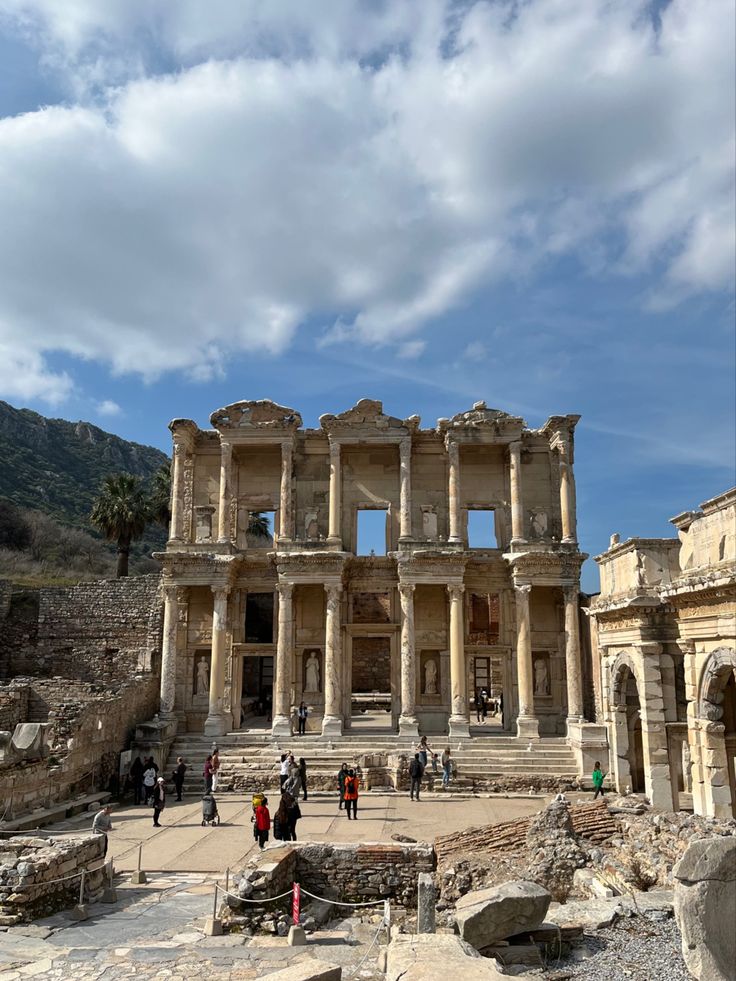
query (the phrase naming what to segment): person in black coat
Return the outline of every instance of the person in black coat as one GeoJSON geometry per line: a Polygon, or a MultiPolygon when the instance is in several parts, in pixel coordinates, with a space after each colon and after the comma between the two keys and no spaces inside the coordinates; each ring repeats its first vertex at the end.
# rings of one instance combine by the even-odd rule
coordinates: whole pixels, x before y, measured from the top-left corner
{"type": "Polygon", "coordinates": [[[153,827],[160,827],[159,818],[165,806],[165,782],[163,777],[159,777],[154,787],[152,796],[153,806],[153,827]]]}
{"type": "Polygon", "coordinates": [[[144,797],[142,781],[144,766],[139,754],[138,754],[131,764],[129,772],[130,780],[133,788],[134,798],[134,804],[138,805],[142,803],[144,797]]]}

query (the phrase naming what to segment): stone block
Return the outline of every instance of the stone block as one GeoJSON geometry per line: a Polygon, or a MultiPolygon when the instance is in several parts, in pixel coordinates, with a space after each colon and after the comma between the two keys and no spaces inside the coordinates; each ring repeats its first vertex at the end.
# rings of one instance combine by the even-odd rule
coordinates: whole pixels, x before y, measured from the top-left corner
{"type": "Polygon", "coordinates": [[[417,932],[421,934],[427,933],[432,934],[436,932],[435,914],[436,900],[436,888],[431,875],[427,873],[421,873],[418,877],[417,912],[417,932]]]}
{"type": "Polygon", "coordinates": [[[307,940],[304,929],[298,925],[293,925],[289,927],[288,932],[287,941],[290,946],[306,946],[307,940]]]}
{"type": "Polygon", "coordinates": [[[703,981],[733,981],[735,976],[736,952],[736,837],[722,837],[692,841],[683,857],[673,870],[675,882],[674,911],[682,937],[682,953],[688,969],[694,977],[703,981]]]}
{"type": "Polygon", "coordinates": [[[301,961],[301,962],[275,972],[262,976],[262,981],[342,981],[342,967],[313,959],[301,961]]]}
{"type": "Polygon", "coordinates": [[[512,935],[536,929],[543,923],[551,900],[551,894],[537,883],[521,880],[516,880],[497,886],[467,894],[458,900],[455,911],[455,920],[461,937],[477,949],[481,949],[512,935]]]}
{"type": "Polygon", "coordinates": [[[499,981],[503,976],[491,960],[480,956],[476,950],[457,936],[442,934],[420,934],[415,936],[399,935],[392,940],[386,951],[386,981],[447,981],[447,977],[458,977],[465,981],[499,981]]]}

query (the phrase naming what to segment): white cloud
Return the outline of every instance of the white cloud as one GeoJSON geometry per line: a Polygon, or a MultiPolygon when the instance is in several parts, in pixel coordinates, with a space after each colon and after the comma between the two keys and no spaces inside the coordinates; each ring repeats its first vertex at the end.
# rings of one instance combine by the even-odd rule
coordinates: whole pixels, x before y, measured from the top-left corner
{"type": "Polygon", "coordinates": [[[33,350],[22,350],[18,343],[5,343],[3,339],[5,331],[0,323],[0,395],[21,401],[40,399],[51,405],[58,405],[64,402],[72,393],[74,386],[71,378],[64,372],[55,372],[47,368],[41,355],[33,350]]]}
{"type": "Polygon", "coordinates": [[[121,406],[113,400],[109,399],[105,399],[96,404],[96,410],[99,415],[109,417],[119,416],[122,412],[121,406]]]}
{"type": "Polygon", "coordinates": [[[656,33],[643,0],[555,0],[467,4],[326,0],[317,17],[311,4],[220,1],[214,11],[190,0],[175,4],[122,0],[0,0],[0,14],[35,38],[48,62],[61,67],[82,101],[0,121],[0,341],[14,356],[0,372],[2,392],[63,398],[72,381],[46,367],[44,353],[57,350],[152,379],[170,368],[202,380],[219,376],[232,351],[282,352],[306,316],[328,312],[339,321],[328,338],[394,345],[403,358],[421,354],[419,332],[429,320],[467,302],[474,289],[491,278],[526,276],[547,256],[578,254],[594,275],[654,270],[668,299],[733,285],[733,6],[729,0],[672,0],[656,33]],[[159,63],[181,68],[171,75],[150,74],[159,63]]]}
{"type": "Polygon", "coordinates": [[[413,360],[421,356],[426,347],[426,341],[416,339],[401,343],[398,347],[396,354],[397,357],[403,360],[413,360]]]}
{"type": "Polygon", "coordinates": [[[486,345],[482,342],[477,340],[469,343],[464,349],[461,355],[462,359],[475,362],[487,360],[488,352],[486,345]]]}

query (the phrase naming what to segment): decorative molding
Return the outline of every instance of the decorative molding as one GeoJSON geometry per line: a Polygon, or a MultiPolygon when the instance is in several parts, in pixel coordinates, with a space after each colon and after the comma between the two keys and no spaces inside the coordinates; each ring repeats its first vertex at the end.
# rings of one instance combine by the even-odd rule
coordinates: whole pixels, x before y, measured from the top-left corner
{"type": "Polygon", "coordinates": [[[383,404],[380,400],[361,399],[351,408],[339,414],[324,413],[319,419],[322,430],[329,435],[331,439],[343,437],[350,439],[357,435],[356,431],[360,431],[361,437],[378,438],[385,441],[387,437],[399,441],[411,436],[419,428],[420,416],[413,415],[403,420],[383,413],[383,404]]]}
{"type": "Polygon", "coordinates": [[[283,433],[296,431],[302,424],[302,417],[296,410],[278,404],[270,400],[244,400],[226,406],[213,412],[210,418],[211,424],[220,431],[239,431],[243,432],[264,431],[271,432],[276,430],[283,433]]]}

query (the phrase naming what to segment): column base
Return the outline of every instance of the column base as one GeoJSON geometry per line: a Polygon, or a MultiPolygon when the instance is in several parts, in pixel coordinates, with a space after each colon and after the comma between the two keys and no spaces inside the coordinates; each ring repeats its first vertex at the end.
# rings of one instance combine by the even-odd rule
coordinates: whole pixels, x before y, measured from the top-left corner
{"type": "Polygon", "coordinates": [[[273,716],[271,735],[276,738],[279,737],[288,737],[292,736],[291,718],[285,715],[273,716]]]}
{"type": "Polygon", "coordinates": [[[343,732],[343,722],[339,717],[333,716],[326,716],[323,718],[322,729],[322,736],[324,737],[341,736],[343,732]]]}
{"type": "Polygon", "coordinates": [[[225,714],[219,715],[210,715],[206,720],[204,726],[204,734],[210,736],[220,736],[226,734],[229,728],[225,714]]]}
{"type": "Polygon", "coordinates": [[[334,536],[328,536],[325,541],[328,546],[338,546],[342,551],[342,541],[340,537],[334,536]]]}
{"type": "Polygon", "coordinates": [[[418,719],[414,716],[400,716],[398,721],[399,729],[399,734],[403,736],[419,736],[418,719]]]}
{"type": "Polygon", "coordinates": [[[451,715],[449,719],[449,735],[452,737],[470,737],[468,717],[463,716],[457,716],[451,715]]]}
{"type": "Polygon", "coordinates": [[[534,739],[539,739],[539,722],[536,717],[526,716],[519,716],[517,719],[517,738],[534,739]]]}

